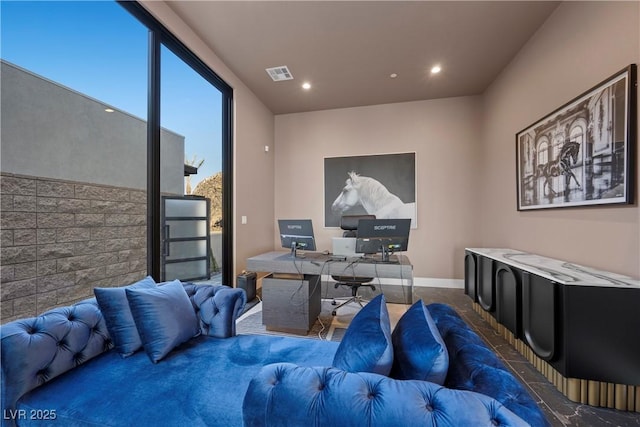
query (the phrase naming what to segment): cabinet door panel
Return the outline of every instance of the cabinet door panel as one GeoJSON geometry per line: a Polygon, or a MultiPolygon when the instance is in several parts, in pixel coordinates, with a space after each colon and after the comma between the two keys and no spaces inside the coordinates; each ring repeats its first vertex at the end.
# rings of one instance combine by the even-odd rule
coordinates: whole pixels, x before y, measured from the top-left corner
{"type": "Polygon", "coordinates": [[[475,302],[477,302],[476,289],[477,278],[476,255],[470,252],[466,252],[465,257],[465,274],[464,278],[465,282],[465,293],[475,302]]]}
{"type": "Polygon", "coordinates": [[[556,344],[556,283],[544,278],[523,271],[522,280],[522,291],[523,333],[527,343],[538,356],[547,361],[552,360],[555,354],[556,344]]]}
{"type": "Polygon", "coordinates": [[[519,271],[508,266],[501,264],[496,269],[495,281],[496,287],[496,319],[517,337],[521,334],[520,318],[521,320],[521,287],[519,277],[519,271]]]}
{"type": "Polygon", "coordinates": [[[494,262],[492,259],[484,257],[478,257],[478,276],[479,280],[477,283],[477,294],[478,302],[484,310],[491,312],[494,311],[495,306],[494,301],[495,288],[494,277],[494,262]]]}

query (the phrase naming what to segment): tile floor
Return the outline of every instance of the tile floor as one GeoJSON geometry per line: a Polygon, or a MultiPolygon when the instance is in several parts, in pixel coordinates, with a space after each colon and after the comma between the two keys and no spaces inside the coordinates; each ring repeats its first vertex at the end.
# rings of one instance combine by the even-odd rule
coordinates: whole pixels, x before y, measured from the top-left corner
{"type": "Polygon", "coordinates": [[[427,304],[438,302],[452,305],[461,316],[496,352],[504,362],[528,389],[532,396],[537,400],[553,426],[599,427],[604,426],[640,426],[640,413],[634,412],[624,412],[616,410],[593,407],[570,401],[563,395],[519,353],[500,336],[496,333],[492,327],[473,310],[471,299],[465,295],[462,289],[416,287],[413,292],[427,304]]]}

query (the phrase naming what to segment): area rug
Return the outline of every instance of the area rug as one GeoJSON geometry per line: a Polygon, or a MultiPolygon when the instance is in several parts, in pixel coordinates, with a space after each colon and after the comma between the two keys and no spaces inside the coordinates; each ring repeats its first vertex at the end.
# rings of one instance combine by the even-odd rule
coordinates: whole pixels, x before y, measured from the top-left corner
{"type": "Polygon", "coordinates": [[[331,304],[332,299],[323,299],[321,302],[321,312],[310,331],[306,334],[299,334],[268,330],[262,323],[262,303],[260,302],[246,312],[237,320],[236,327],[237,334],[279,335],[284,336],[302,337],[340,342],[349,324],[355,315],[359,310],[359,306],[350,304],[340,308],[336,316],[332,316],[331,313],[336,307],[331,304]]]}

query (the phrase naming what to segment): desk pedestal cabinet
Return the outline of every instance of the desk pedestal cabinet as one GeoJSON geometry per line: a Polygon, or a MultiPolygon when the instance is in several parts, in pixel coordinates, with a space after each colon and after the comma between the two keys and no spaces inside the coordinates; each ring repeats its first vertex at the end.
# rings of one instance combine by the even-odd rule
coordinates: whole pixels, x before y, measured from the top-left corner
{"type": "Polygon", "coordinates": [[[640,412],[640,281],[628,277],[509,249],[473,249],[465,251],[465,292],[474,302],[474,309],[522,354],[564,394],[571,400],[590,405],[640,412]]]}
{"type": "Polygon", "coordinates": [[[269,329],[305,334],[311,329],[321,311],[321,295],[320,276],[316,275],[272,274],[262,278],[262,322],[269,329]]]}

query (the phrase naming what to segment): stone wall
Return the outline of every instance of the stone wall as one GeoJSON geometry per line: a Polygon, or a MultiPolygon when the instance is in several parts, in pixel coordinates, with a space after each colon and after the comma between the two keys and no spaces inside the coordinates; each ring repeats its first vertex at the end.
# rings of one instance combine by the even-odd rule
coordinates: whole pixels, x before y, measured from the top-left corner
{"type": "Polygon", "coordinates": [[[92,296],[94,287],[108,287],[128,284],[146,276],[146,192],[140,190],[2,173],[0,179],[1,206],[0,211],[0,271],[1,283],[0,294],[2,323],[19,318],[34,316],[53,307],[67,305],[92,296]]]}

